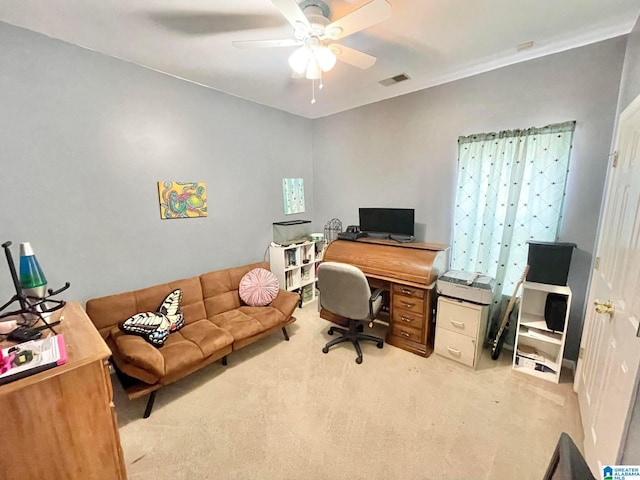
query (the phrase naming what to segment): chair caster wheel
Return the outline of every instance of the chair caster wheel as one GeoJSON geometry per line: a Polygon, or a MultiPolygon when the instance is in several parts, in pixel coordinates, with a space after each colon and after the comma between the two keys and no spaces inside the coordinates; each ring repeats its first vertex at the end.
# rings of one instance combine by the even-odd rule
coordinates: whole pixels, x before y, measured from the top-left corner
{"type": "Polygon", "coordinates": [[[362,357],[357,357],[356,359],[356,363],[359,364],[361,364],[363,360],[362,357]]]}
{"type": "Polygon", "coordinates": [[[334,333],[333,327],[332,329],[331,327],[328,331],[329,336],[330,335],[333,335],[334,333]]]}
{"type": "Polygon", "coordinates": [[[377,342],[377,347],[380,349],[384,348],[383,347],[383,342],[379,342],[378,344],[377,342]]]}
{"type": "Polygon", "coordinates": [[[325,346],[324,348],[323,346],[322,352],[326,354],[328,353],[329,349],[325,346]]]}

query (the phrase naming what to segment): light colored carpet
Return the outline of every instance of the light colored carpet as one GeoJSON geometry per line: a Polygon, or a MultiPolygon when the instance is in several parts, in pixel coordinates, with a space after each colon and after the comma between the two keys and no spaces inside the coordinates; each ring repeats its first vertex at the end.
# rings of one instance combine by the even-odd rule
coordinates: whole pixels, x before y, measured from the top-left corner
{"type": "MultiPolygon", "coordinates": [[[[228,367],[217,363],[159,391],[151,418],[141,419],[147,398],[130,402],[113,376],[116,408],[127,471],[130,479],[369,479],[541,479],[561,431],[567,432],[581,449],[583,437],[576,397],[568,376],[558,385],[511,371],[509,350],[495,363],[485,351],[479,370],[473,370],[434,354],[426,359],[386,344],[381,350],[373,343],[363,342],[364,363],[355,364],[356,353],[348,342],[323,355],[322,346],[332,338],[326,333],[330,324],[319,317],[314,303],[296,311],[297,322],[288,328],[291,339],[288,343],[279,333],[230,355],[228,367]]],[[[373,333],[384,336],[384,326],[375,326],[373,333]]]]}

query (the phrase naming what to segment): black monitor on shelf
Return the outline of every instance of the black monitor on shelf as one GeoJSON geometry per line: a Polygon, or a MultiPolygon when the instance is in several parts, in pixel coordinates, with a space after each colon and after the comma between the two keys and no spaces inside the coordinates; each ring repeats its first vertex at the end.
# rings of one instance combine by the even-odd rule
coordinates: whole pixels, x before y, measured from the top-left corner
{"type": "Polygon", "coordinates": [[[387,238],[402,237],[413,240],[414,232],[415,213],[414,209],[404,208],[359,208],[359,216],[360,230],[373,237],[387,238]]]}

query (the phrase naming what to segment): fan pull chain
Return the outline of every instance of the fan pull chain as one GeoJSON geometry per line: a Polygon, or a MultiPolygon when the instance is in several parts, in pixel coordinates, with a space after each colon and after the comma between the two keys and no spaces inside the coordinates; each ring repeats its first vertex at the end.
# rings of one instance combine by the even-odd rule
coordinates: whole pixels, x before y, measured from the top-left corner
{"type": "MultiPolygon", "coordinates": [[[[315,92],[315,79],[312,79],[312,97],[311,104],[315,104],[316,103],[315,92]]],[[[322,77],[322,73],[320,73],[319,83],[318,88],[320,90],[324,88],[322,77]]]]}

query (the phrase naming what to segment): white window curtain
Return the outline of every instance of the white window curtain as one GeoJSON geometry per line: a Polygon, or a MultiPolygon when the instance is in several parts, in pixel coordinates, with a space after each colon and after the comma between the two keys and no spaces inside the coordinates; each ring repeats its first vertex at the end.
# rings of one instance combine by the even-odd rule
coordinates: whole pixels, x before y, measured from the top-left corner
{"type": "Polygon", "coordinates": [[[458,180],[454,218],[452,250],[452,269],[483,273],[496,278],[495,304],[504,295],[510,296],[527,263],[528,240],[545,241],[556,241],[562,215],[569,161],[575,121],[547,126],[547,127],[479,134],[458,138],[458,180]]]}

